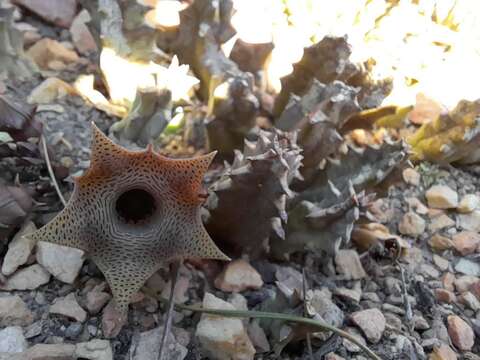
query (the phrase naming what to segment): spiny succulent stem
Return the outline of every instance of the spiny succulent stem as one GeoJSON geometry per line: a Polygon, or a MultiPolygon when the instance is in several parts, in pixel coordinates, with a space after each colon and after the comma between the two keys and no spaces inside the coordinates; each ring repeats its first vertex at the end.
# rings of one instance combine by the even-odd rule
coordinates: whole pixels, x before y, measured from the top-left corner
{"type": "Polygon", "coordinates": [[[174,305],[174,295],[180,264],[181,266],[181,260],[174,260],[170,265],[171,289],[169,297],[167,304],[168,308],[167,309],[163,332],[160,347],[158,360],[163,360],[166,344],[167,337],[171,330],[171,324],[173,315],[174,305]]]}
{"type": "MultiPolygon", "coordinates": [[[[338,328],[323,322],[308,318],[285,314],[279,313],[255,311],[228,310],[212,309],[206,309],[201,307],[195,306],[175,304],[174,306],[178,311],[183,310],[221,316],[227,317],[250,318],[259,318],[279,320],[301,324],[315,328],[321,331],[330,331],[350,341],[358,346],[373,360],[383,360],[365,345],[360,342],[356,337],[338,328]]],[[[171,302],[148,289],[144,287],[142,291],[156,298],[158,301],[171,306],[171,302]]]]}
{"type": "Polygon", "coordinates": [[[48,152],[45,136],[41,134],[41,140],[45,159],[47,167],[50,177],[58,196],[60,199],[64,207],[68,204],[67,203],[61,192],[58,184],[56,180],[55,175],[53,171],[49,157],[48,152]]]}

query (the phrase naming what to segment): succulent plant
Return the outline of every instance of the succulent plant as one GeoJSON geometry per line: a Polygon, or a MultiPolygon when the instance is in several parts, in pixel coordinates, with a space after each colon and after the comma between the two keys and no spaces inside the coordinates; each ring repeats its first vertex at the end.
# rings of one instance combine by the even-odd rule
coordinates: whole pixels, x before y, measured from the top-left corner
{"type": "Polygon", "coordinates": [[[39,70],[30,58],[24,54],[23,37],[20,31],[14,26],[13,9],[0,8],[0,72],[18,79],[23,79],[29,77],[39,70]]]}
{"type": "Polygon", "coordinates": [[[231,0],[222,0],[215,2],[207,0],[195,0],[190,6],[180,13],[180,23],[177,37],[172,44],[173,51],[178,55],[180,62],[189,64],[194,73],[200,80],[199,96],[208,103],[209,109],[206,124],[208,139],[208,146],[211,151],[217,150],[222,157],[231,159],[234,150],[243,147],[243,141],[255,124],[255,120],[260,104],[254,92],[254,80],[252,74],[241,71],[235,62],[226,57],[220,46],[232,36],[235,32],[231,26],[230,19],[233,9],[231,0]]]}
{"type": "Polygon", "coordinates": [[[360,150],[349,148],[349,152],[334,160],[329,160],[324,170],[318,169],[309,187],[298,195],[292,204],[288,213],[288,222],[285,228],[285,239],[273,236],[271,240],[274,257],[283,258],[294,252],[308,249],[317,252],[321,250],[332,256],[341,245],[349,242],[354,223],[359,218],[360,212],[373,198],[371,194],[367,196],[367,190],[385,179],[392,170],[406,159],[406,150],[404,142],[392,143],[386,143],[379,147],[370,147],[360,150]]]}
{"type": "Polygon", "coordinates": [[[209,197],[206,205],[210,213],[209,219],[206,226],[211,236],[233,252],[237,253],[243,250],[253,255],[258,255],[269,248],[268,240],[272,230],[280,237],[284,236],[284,226],[287,220],[286,203],[288,199],[293,197],[294,193],[289,186],[293,179],[300,178],[299,169],[301,165],[301,150],[296,143],[296,134],[283,132],[275,129],[271,132],[260,131],[255,142],[245,141],[244,152],[236,151],[234,160],[231,165],[227,164],[224,172],[211,188],[215,192],[209,197]]]}
{"type": "Polygon", "coordinates": [[[304,156],[302,173],[307,180],[317,168],[321,161],[335,154],[343,141],[340,131],[350,118],[354,114],[361,110],[357,100],[358,90],[336,80],[326,85],[314,79],[308,91],[301,97],[292,94],[284,111],[275,123],[278,128],[285,131],[298,131],[298,142],[302,147],[304,156]]]}

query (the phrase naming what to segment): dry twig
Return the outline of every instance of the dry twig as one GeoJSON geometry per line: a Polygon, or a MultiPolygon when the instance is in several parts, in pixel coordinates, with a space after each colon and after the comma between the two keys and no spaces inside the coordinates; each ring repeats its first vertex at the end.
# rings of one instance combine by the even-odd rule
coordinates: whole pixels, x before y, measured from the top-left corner
{"type": "Polygon", "coordinates": [[[159,353],[158,360],[163,360],[165,348],[166,348],[167,337],[171,330],[171,325],[174,307],[174,295],[179,269],[181,262],[180,260],[176,260],[170,264],[171,282],[171,289],[168,301],[168,306],[164,326],[160,347],[159,353]]]}
{"type": "MultiPolygon", "coordinates": [[[[216,309],[208,309],[196,306],[175,304],[174,307],[179,311],[183,310],[227,317],[248,318],[259,318],[281,320],[288,322],[292,322],[305,325],[321,331],[330,331],[352,342],[362,349],[368,357],[374,360],[383,360],[378,356],[372,350],[362,343],[354,336],[336,327],[326,323],[312,319],[286,314],[269,312],[253,311],[230,310],[216,309]]],[[[142,291],[154,297],[161,303],[167,304],[169,300],[162,297],[149,289],[144,287],[142,291]]]]}
{"type": "Polygon", "coordinates": [[[41,135],[40,141],[42,142],[43,152],[44,152],[44,156],[47,166],[48,172],[54,187],[56,191],[58,196],[62,203],[65,208],[67,204],[67,203],[61,192],[58,184],[56,180],[55,175],[53,171],[49,157],[48,152],[45,136],[41,135]]]}

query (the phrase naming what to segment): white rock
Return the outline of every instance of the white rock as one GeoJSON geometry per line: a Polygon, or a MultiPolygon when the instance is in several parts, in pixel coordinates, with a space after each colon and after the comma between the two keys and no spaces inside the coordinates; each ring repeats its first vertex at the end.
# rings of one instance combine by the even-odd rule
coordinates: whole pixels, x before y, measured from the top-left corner
{"type": "MultiPolygon", "coordinates": [[[[133,360],[156,360],[158,359],[161,340],[163,332],[163,326],[141,333],[133,339],[130,348],[129,358],[133,360]]],[[[188,352],[187,348],[179,343],[171,332],[167,337],[166,349],[164,352],[164,359],[175,360],[183,360],[186,356],[188,352]]]]}
{"type": "Polygon", "coordinates": [[[398,227],[400,233],[405,235],[414,236],[418,236],[424,233],[426,227],[426,223],[424,219],[415,213],[411,211],[404,215],[398,227]]]}
{"type": "Polygon", "coordinates": [[[215,286],[222,291],[231,292],[240,292],[249,289],[260,289],[263,285],[263,281],[259,273],[247,262],[244,260],[240,259],[231,262],[226,265],[223,271],[215,280],[215,286]]]}
{"type": "Polygon", "coordinates": [[[53,360],[62,359],[71,359],[74,357],[75,345],[69,344],[36,344],[28,349],[25,353],[28,360],[38,360],[55,359],[53,360]]]}
{"type": "Polygon", "coordinates": [[[84,322],[86,320],[87,314],[80,306],[77,301],[74,294],[70,292],[66,297],[62,298],[57,298],[54,303],[50,307],[49,312],[53,314],[58,314],[66,316],[80,322],[84,322]]]}
{"type": "Polygon", "coordinates": [[[473,212],[466,214],[458,214],[457,217],[459,224],[460,227],[465,230],[470,231],[480,232],[480,210],[474,210],[473,212]]]}
{"type": "Polygon", "coordinates": [[[460,258],[454,267],[456,272],[463,274],[477,277],[480,276],[480,264],[477,262],[464,258],[460,258]]]}
{"type": "Polygon", "coordinates": [[[11,277],[9,277],[4,285],[0,285],[0,290],[31,290],[35,289],[44,284],[48,283],[50,279],[50,275],[40,264],[35,264],[28,267],[22,269],[13,274],[11,277]]]}
{"type": "Polygon", "coordinates": [[[27,326],[33,322],[33,315],[23,300],[17,295],[10,296],[0,297],[0,327],[11,326],[27,326]]]}
{"type": "Polygon", "coordinates": [[[436,266],[442,271],[444,271],[448,270],[449,265],[449,261],[446,259],[436,254],[434,254],[433,257],[433,261],[436,266]]]}
{"type": "Polygon", "coordinates": [[[463,196],[457,208],[457,211],[461,213],[469,213],[479,208],[480,204],[480,199],[477,195],[473,194],[468,194],[464,196],[463,196]]]}
{"type": "Polygon", "coordinates": [[[402,173],[403,180],[408,184],[415,186],[419,186],[420,184],[421,176],[415,169],[411,168],[406,168],[402,173]]]}
{"type": "Polygon", "coordinates": [[[434,233],[442,229],[452,227],[456,225],[455,221],[445,214],[441,214],[441,215],[431,218],[431,222],[429,225],[429,229],[431,233],[434,233]]]}
{"type": "Polygon", "coordinates": [[[109,340],[93,339],[92,341],[86,342],[76,344],[74,353],[76,358],[86,359],[93,360],[113,360],[113,354],[109,340]]]}
{"type": "Polygon", "coordinates": [[[434,185],[425,193],[429,207],[437,209],[447,209],[456,208],[458,205],[458,195],[456,191],[447,186],[443,185],[434,185]]]}
{"type": "Polygon", "coordinates": [[[35,231],[36,229],[35,225],[31,221],[27,221],[17,233],[9,244],[7,253],[6,254],[2,266],[2,273],[7,276],[11,275],[17,270],[19,266],[24,265],[27,261],[35,245],[35,241],[28,237],[23,235],[29,234],[35,231]]]}
{"type": "Polygon", "coordinates": [[[343,324],[344,319],[344,315],[342,310],[331,300],[331,294],[326,288],[320,289],[322,290],[316,289],[307,291],[306,300],[307,298],[307,310],[310,316],[318,315],[327,323],[334,326],[339,327],[343,324]]]}
{"type": "Polygon", "coordinates": [[[22,331],[21,327],[15,326],[11,326],[4,329],[0,331],[0,353],[4,352],[5,353],[20,353],[26,350],[28,346],[22,331]]]}
{"type": "Polygon", "coordinates": [[[460,296],[460,300],[471,309],[476,312],[476,311],[480,310],[480,302],[472,292],[468,291],[467,291],[460,296]]]}
{"type": "Polygon", "coordinates": [[[49,272],[56,278],[61,281],[72,284],[75,280],[83,264],[84,258],[84,252],[78,249],[54,244],[41,241],[39,241],[37,245],[37,261],[49,272]]]}
{"type": "MultiPolygon", "coordinates": [[[[224,360],[249,360],[254,359],[255,349],[251,341],[241,320],[233,318],[226,318],[218,316],[203,314],[200,321],[197,326],[196,335],[202,347],[211,359],[224,360]]],[[[211,294],[206,293],[203,302],[203,308],[215,309],[236,310],[232,305],[218,298],[211,294]]]]}
{"type": "Polygon", "coordinates": [[[362,294],[361,289],[351,289],[344,287],[336,287],[334,291],[334,295],[344,300],[345,300],[358,303],[360,301],[361,297],[362,294]]]}
{"type": "Polygon", "coordinates": [[[355,250],[339,250],[336,255],[335,258],[337,273],[344,275],[345,280],[357,280],[366,277],[366,274],[360,261],[358,254],[355,250]]]}
{"type": "Polygon", "coordinates": [[[279,266],[275,273],[275,277],[277,280],[275,283],[277,287],[280,291],[292,304],[297,302],[299,295],[303,294],[303,278],[302,273],[292,267],[288,266],[279,266]]]}

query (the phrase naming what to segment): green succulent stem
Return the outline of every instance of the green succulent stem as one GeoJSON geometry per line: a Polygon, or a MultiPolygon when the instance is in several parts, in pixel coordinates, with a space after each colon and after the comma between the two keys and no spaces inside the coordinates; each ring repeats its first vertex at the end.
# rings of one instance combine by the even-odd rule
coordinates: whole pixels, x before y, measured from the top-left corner
{"type": "MultiPolygon", "coordinates": [[[[280,313],[256,311],[228,310],[216,309],[208,309],[196,306],[188,305],[175,304],[175,309],[179,311],[183,310],[220,316],[240,318],[258,318],[280,320],[306,325],[322,331],[330,331],[350,341],[362,349],[371,359],[378,360],[383,360],[365,345],[360,342],[356,337],[336,327],[320,321],[308,318],[280,313]]],[[[168,306],[169,301],[147,289],[144,288],[143,291],[154,297],[160,302],[168,306]]]]}

